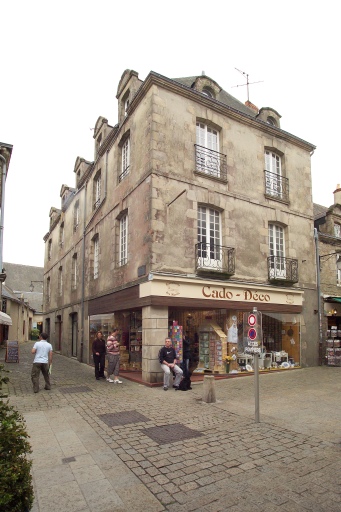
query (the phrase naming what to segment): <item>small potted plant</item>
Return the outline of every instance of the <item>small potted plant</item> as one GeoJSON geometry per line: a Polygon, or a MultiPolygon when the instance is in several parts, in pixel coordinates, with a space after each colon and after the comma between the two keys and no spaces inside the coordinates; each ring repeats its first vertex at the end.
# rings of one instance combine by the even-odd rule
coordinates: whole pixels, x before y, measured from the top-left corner
{"type": "Polygon", "coordinates": [[[224,364],[225,362],[226,373],[229,373],[230,369],[230,364],[233,359],[233,356],[228,355],[223,358],[224,364]]]}

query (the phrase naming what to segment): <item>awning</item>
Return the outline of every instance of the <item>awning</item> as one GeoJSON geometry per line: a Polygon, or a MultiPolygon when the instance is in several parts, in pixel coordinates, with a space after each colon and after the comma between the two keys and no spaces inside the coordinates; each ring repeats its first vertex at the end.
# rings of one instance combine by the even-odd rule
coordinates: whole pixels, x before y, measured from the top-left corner
{"type": "Polygon", "coordinates": [[[12,320],[10,316],[5,313],[0,311],[0,324],[7,325],[12,325],[12,320]]]}
{"type": "Polygon", "coordinates": [[[339,296],[329,296],[325,295],[323,296],[324,302],[328,302],[331,303],[336,302],[341,303],[341,297],[339,296]]]}

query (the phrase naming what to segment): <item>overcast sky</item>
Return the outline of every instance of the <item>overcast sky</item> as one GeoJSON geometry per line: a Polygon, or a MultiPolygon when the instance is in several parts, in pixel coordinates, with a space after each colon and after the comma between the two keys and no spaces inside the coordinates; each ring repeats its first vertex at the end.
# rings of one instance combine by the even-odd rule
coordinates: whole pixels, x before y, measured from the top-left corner
{"type": "Polygon", "coordinates": [[[250,100],[259,107],[272,107],[282,116],[281,128],[317,146],[312,161],[313,201],[328,207],[333,203],[333,192],[341,179],[341,167],[335,150],[340,144],[340,41],[339,17],[336,1],[312,2],[307,0],[278,2],[264,0],[243,2],[188,0],[165,2],[152,0],[123,2],[104,0],[49,0],[0,0],[0,47],[1,51],[0,94],[0,141],[14,145],[6,185],[3,261],[38,266],[44,265],[44,237],[49,227],[49,211],[52,206],[60,208],[60,191],[63,183],[74,187],[75,177],[73,171],[77,156],[93,161],[93,128],[99,115],[106,117],[112,126],[117,122],[117,86],[124,69],[135,69],[143,81],[151,70],[170,78],[199,75],[203,71],[228,92],[244,103],[247,98],[246,87],[233,87],[245,83],[244,77],[236,68],[248,74],[250,82],[260,82],[250,86],[250,100]]]}

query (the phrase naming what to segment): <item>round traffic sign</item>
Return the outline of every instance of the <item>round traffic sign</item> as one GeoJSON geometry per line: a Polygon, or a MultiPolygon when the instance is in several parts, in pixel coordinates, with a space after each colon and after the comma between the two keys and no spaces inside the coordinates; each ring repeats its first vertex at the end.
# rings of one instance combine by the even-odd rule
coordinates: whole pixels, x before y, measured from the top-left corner
{"type": "Polygon", "coordinates": [[[257,333],[256,329],[252,328],[250,328],[248,332],[248,338],[251,340],[255,340],[257,337],[257,333]]]}
{"type": "Polygon", "coordinates": [[[249,326],[253,326],[257,323],[257,319],[255,315],[254,314],[250,314],[248,317],[248,324],[249,326]]]}

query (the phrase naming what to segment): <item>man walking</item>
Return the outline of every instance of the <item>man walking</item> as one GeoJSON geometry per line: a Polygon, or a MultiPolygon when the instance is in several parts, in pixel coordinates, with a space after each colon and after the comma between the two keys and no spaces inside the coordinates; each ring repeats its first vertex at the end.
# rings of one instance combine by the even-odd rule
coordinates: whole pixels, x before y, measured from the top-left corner
{"type": "Polygon", "coordinates": [[[159,359],[162,369],[164,373],[164,385],[163,389],[166,391],[169,387],[169,383],[170,375],[171,371],[174,371],[176,375],[173,387],[177,390],[179,389],[179,385],[182,378],[183,372],[180,367],[176,366],[176,351],[172,346],[172,342],[170,338],[165,338],[165,346],[160,349],[159,355],[159,359]]]}
{"type": "Polygon", "coordinates": [[[31,381],[32,379],[34,393],[38,393],[39,389],[39,383],[40,371],[43,374],[45,382],[45,390],[50,390],[51,388],[49,372],[49,368],[52,363],[52,345],[46,341],[48,337],[48,334],[42,332],[39,337],[39,341],[36,342],[31,350],[32,354],[35,354],[31,374],[31,381]]]}

